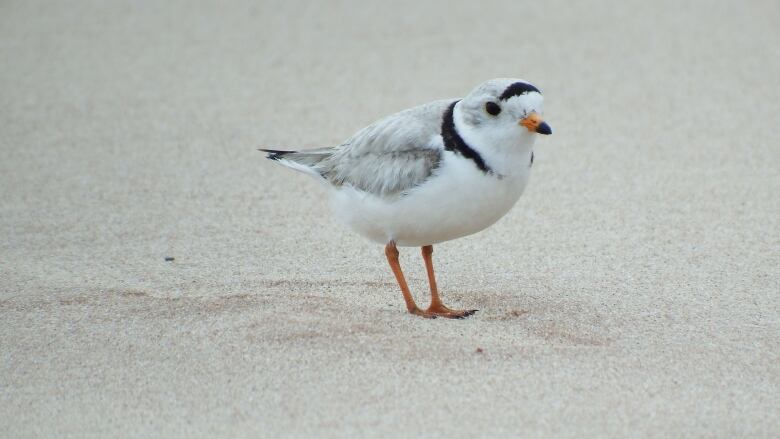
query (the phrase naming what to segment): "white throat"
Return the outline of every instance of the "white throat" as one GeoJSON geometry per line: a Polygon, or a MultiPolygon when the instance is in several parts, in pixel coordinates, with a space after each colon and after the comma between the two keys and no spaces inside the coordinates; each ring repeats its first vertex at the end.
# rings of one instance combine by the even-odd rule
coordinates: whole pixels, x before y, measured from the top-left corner
{"type": "Polygon", "coordinates": [[[517,130],[526,128],[510,126],[503,129],[478,130],[464,122],[459,102],[454,109],[453,116],[455,128],[464,141],[480,155],[488,167],[499,176],[512,176],[519,173],[526,174],[536,135],[519,135],[517,130]]]}

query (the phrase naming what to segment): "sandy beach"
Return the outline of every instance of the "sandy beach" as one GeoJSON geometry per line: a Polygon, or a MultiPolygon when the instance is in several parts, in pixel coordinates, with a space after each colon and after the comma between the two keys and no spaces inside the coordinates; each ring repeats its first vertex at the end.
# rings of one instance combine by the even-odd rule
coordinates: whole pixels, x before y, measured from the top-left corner
{"type": "MultiPolygon", "coordinates": [[[[780,7],[777,2],[444,2],[172,2],[7,1],[0,4],[0,328],[0,437],[464,437],[776,437],[780,436],[780,7]],[[487,78],[528,78],[545,92],[545,116],[555,134],[537,140],[532,180],[515,208],[494,226],[478,234],[434,247],[439,286],[448,305],[481,310],[466,320],[427,320],[408,315],[381,248],[346,230],[328,214],[325,193],[313,179],[267,162],[256,147],[305,148],[335,145],[377,118],[421,103],[463,95],[487,78]]],[[[401,248],[401,260],[418,303],[428,303],[427,283],[419,248],[401,248]]]]}

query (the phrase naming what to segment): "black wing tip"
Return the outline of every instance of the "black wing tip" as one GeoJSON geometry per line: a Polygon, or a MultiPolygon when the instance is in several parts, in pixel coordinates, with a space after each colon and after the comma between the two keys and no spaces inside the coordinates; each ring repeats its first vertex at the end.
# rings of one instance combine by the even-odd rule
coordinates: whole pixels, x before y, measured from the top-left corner
{"type": "Polygon", "coordinates": [[[287,154],[295,152],[296,151],[289,151],[269,149],[259,148],[256,150],[267,153],[266,158],[272,160],[277,161],[284,157],[287,154]]]}

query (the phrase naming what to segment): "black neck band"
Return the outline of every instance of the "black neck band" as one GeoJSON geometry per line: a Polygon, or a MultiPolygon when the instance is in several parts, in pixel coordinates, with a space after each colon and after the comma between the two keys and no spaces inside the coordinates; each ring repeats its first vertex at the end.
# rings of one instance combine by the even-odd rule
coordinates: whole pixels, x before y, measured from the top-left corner
{"type": "Polygon", "coordinates": [[[478,152],[471,148],[463,139],[459,134],[456,129],[454,121],[454,111],[455,105],[460,101],[454,101],[447,109],[444,114],[441,131],[441,135],[443,139],[445,149],[461,155],[464,157],[473,161],[479,169],[487,174],[494,173],[486,164],[478,152]]]}

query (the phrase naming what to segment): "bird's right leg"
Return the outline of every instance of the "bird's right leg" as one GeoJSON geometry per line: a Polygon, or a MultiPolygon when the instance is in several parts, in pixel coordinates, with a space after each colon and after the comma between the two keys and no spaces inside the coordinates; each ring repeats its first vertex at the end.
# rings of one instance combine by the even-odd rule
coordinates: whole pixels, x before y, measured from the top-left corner
{"type": "Polygon", "coordinates": [[[408,311],[413,314],[428,318],[434,318],[437,317],[418,308],[410,292],[409,288],[402,272],[399,260],[399,253],[394,241],[390,241],[385,248],[385,253],[389,264],[398,283],[404,298],[406,305],[408,311]]]}
{"type": "Polygon", "coordinates": [[[431,294],[431,301],[430,305],[426,311],[426,313],[448,318],[461,319],[470,316],[479,310],[453,310],[444,305],[439,295],[435,277],[432,259],[433,248],[431,244],[421,247],[423,257],[426,267],[431,294]]]}

